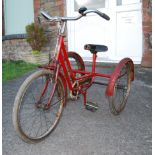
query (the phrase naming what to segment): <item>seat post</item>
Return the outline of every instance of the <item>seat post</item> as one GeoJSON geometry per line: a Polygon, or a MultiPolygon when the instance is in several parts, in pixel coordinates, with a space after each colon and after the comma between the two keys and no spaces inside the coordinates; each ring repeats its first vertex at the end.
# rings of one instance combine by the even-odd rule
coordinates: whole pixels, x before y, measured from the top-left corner
{"type": "Polygon", "coordinates": [[[92,73],[95,73],[96,63],[97,54],[95,53],[93,53],[93,57],[92,68],[92,73]]]}

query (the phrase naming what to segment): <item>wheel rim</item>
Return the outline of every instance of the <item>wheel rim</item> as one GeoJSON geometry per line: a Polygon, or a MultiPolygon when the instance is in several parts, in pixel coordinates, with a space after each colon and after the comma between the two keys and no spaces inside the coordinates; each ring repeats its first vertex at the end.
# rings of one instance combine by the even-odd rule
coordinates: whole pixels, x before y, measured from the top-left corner
{"type": "MultiPolygon", "coordinates": [[[[63,90],[60,85],[56,87],[56,90],[53,97],[51,102],[51,106],[47,109],[43,108],[45,106],[42,106],[38,108],[36,105],[37,102],[41,92],[42,91],[46,81],[47,81],[47,76],[49,79],[49,74],[45,74],[47,75],[42,75],[34,79],[25,90],[25,92],[22,98],[20,103],[18,117],[19,127],[24,136],[34,140],[40,139],[46,136],[53,130],[57,123],[60,117],[62,111],[63,105],[63,100],[62,98],[63,94],[62,90],[63,90]]],[[[40,102],[42,105],[46,105],[48,100],[49,95],[53,87],[54,83],[52,83],[52,79],[50,77],[50,81],[49,83],[46,91],[43,97],[41,98],[40,102]]]]}
{"type": "Polygon", "coordinates": [[[129,94],[130,90],[130,69],[128,64],[126,65],[124,65],[126,66],[122,68],[119,78],[118,78],[114,88],[114,90],[112,98],[112,105],[114,109],[117,113],[121,112],[124,108],[126,104],[129,94]]]}
{"type": "MultiPolygon", "coordinates": [[[[73,57],[69,57],[69,60],[71,64],[72,69],[75,70],[81,70],[81,65],[79,61],[73,57]]],[[[76,73],[76,77],[80,77],[82,75],[78,73],[77,75],[76,73]]]]}

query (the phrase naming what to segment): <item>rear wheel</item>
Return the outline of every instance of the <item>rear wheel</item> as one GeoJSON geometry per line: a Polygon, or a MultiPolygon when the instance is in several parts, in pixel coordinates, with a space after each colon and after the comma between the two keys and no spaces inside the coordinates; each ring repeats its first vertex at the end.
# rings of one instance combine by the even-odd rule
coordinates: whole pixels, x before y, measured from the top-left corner
{"type": "Polygon", "coordinates": [[[108,98],[110,110],[112,114],[117,115],[121,113],[125,107],[126,105],[127,100],[129,95],[131,84],[131,73],[130,66],[129,64],[125,64],[123,68],[121,70],[117,80],[114,87],[113,96],[109,96],[108,98]]]}
{"type": "MultiPolygon", "coordinates": [[[[82,73],[76,73],[76,70],[83,71],[85,71],[85,67],[84,62],[80,55],[75,52],[68,52],[68,56],[71,66],[72,69],[74,73],[75,77],[79,77],[83,75],[82,73]]],[[[67,93],[71,95],[69,96],[68,97],[69,100],[70,98],[74,100],[78,99],[78,92],[76,91],[70,91],[70,93],[67,93]]],[[[70,79],[73,83],[73,87],[78,87],[78,83],[74,83],[74,79],[70,79]]]]}
{"type": "MultiPolygon", "coordinates": [[[[80,55],[75,52],[68,52],[68,56],[71,66],[72,69],[75,70],[85,71],[85,67],[84,62],[80,55]]],[[[83,74],[76,74],[77,77],[81,76],[83,74]]]]}
{"type": "Polygon", "coordinates": [[[55,128],[58,123],[62,113],[63,109],[64,101],[65,101],[64,96],[65,94],[63,85],[61,80],[59,77],[57,83],[54,82],[52,72],[48,70],[42,70],[34,73],[27,78],[21,86],[16,96],[13,109],[13,124],[16,131],[20,137],[21,138],[25,141],[30,143],[34,143],[39,141],[43,139],[51,133],[55,128]],[[53,90],[53,94],[52,98],[51,103],[52,104],[48,105],[48,101],[51,93],[53,90]]]}

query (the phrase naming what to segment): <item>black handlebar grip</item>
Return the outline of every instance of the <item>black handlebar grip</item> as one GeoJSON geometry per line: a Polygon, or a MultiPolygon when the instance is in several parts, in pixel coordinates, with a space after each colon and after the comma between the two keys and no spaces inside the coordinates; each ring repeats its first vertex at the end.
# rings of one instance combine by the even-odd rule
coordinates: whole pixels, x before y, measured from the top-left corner
{"type": "Polygon", "coordinates": [[[83,13],[88,9],[85,7],[81,7],[78,11],[79,13],[83,15],[83,13]]]}
{"type": "Polygon", "coordinates": [[[103,13],[99,12],[98,15],[99,15],[103,18],[107,20],[110,20],[110,17],[107,15],[103,13]]]}

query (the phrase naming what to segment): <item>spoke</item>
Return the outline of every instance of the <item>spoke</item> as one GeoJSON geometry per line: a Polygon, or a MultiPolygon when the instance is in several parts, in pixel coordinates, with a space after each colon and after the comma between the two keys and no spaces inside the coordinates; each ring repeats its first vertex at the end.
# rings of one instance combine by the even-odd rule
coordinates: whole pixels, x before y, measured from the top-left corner
{"type": "Polygon", "coordinates": [[[45,115],[46,121],[48,118],[48,123],[49,121],[51,125],[52,123],[49,118],[45,115]]]}
{"type": "MultiPolygon", "coordinates": [[[[35,124],[37,119],[35,119],[39,116],[35,115],[34,114],[34,118],[35,118],[32,123],[32,127],[31,131],[29,135],[30,136],[33,130],[32,130],[34,126],[34,124],[35,124]],[[37,117],[36,118],[36,116],[37,116],[37,117]]],[[[30,128],[30,127],[29,126],[29,128],[30,128]]]]}
{"type": "MultiPolygon", "coordinates": [[[[46,99],[50,97],[48,97],[49,95],[50,83],[49,81],[48,86],[46,89],[45,95],[44,98],[46,99]]],[[[52,90],[52,89],[51,88],[51,90],[52,90]]]]}
{"type": "Polygon", "coordinates": [[[34,110],[29,114],[27,115],[31,117],[29,118],[34,118],[32,117],[36,116],[37,109],[36,111],[36,109],[34,110]],[[33,115],[32,116],[32,114],[33,114],[33,115]]]}
{"type": "MultiPolygon", "coordinates": [[[[36,110],[35,108],[30,114],[33,114],[36,110]]],[[[30,117],[32,115],[27,115],[30,117]]],[[[22,108],[24,109],[26,108],[23,108],[23,105],[22,108]]]]}
{"type": "MultiPolygon", "coordinates": [[[[36,135],[37,136],[40,130],[40,128],[38,128],[36,135]]],[[[40,113],[41,113],[41,112],[40,111],[40,113]]],[[[40,120],[41,122],[41,119],[40,120]]]]}
{"type": "Polygon", "coordinates": [[[45,102],[44,101],[49,99],[50,98],[46,96],[46,98],[42,98],[41,101],[41,102],[45,102]]]}
{"type": "Polygon", "coordinates": [[[120,96],[119,94],[120,103],[120,107],[122,105],[123,101],[122,91],[119,91],[120,96]]]}
{"type": "Polygon", "coordinates": [[[128,69],[130,69],[126,64],[121,70],[121,71],[117,80],[115,84],[114,91],[114,93],[112,97],[112,101],[110,101],[110,104],[112,104],[111,109],[111,111],[112,113],[117,115],[118,114],[122,111],[125,106],[127,99],[130,89],[129,90],[130,86],[130,78],[129,80],[130,76],[130,70],[128,69]]]}
{"type": "Polygon", "coordinates": [[[44,112],[44,117],[46,125],[46,131],[48,131],[48,128],[46,115],[44,112]]]}
{"type": "MultiPolygon", "coordinates": [[[[40,119],[41,127],[41,136],[42,134],[42,116],[40,115],[40,119]]],[[[43,112],[41,112],[40,110],[40,114],[43,112]]]]}
{"type": "Polygon", "coordinates": [[[51,107],[55,105],[61,101],[65,98],[65,94],[63,97],[56,102],[51,105],[51,107]]]}
{"type": "MultiPolygon", "coordinates": [[[[29,118],[29,117],[23,122],[27,122],[28,118],[30,122],[31,119],[30,118],[33,118],[33,122],[30,124],[32,124],[32,128],[33,128],[33,127],[36,122],[38,115],[36,115],[36,111],[35,109],[34,114],[29,118]]],[[[30,128],[29,126],[28,129],[27,134],[30,128]]],[[[23,124],[26,125],[26,123],[23,124]]],[[[32,133],[32,129],[31,130],[32,133]]]]}
{"type": "Polygon", "coordinates": [[[39,74],[44,76],[39,76],[29,83],[26,88],[27,88],[22,97],[21,104],[19,107],[19,126],[23,132],[28,138],[32,139],[36,139],[44,137],[44,136],[50,132],[55,125],[61,113],[61,109],[63,105],[62,105],[65,95],[63,97],[63,90],[61,90],[61,85],[57,85],[57,87],[52,97],[50,107],[46,109],[45,106],[48,104],[51,92],[53,88],[53,84],[49,81],[49,83],[45,90],[45,91],[42,97],[41,98],[41,93],[42,93],[45,87],[45,80],[48,80],[49,77],[46,78],[45,74],[39,74]],[[38,101],[38,106],[36,106],[36,105],[38,101]]]}
{"type": "Polygon", "coordinates": [[[39,83],[38,85],[39,78],[37,81],[36,79],[36,83],[35,87],[36,85],[38,92],[40,90],[38,86],[39,86],[40,82],[39,83]]]}
{"type": "Polygon", "coordinates": [[[41,92],[43,85],[42,87],[43,81],[43,75],[41,78],[42,80],[42,84],[40,80],[37,80],[36,85],[37,85],[37,89],[39,93],[38,92],[39,95],[38,96],[39,100],[42,96],[41,95],[42,90],[41,92]],[[38,84],[38,82],[39,82],[39,83],[38,84]],[[38,86],[39,86],[39,87],[38,88],[38,86]]]}
{"type": "Polygon", "coordinates": [[[35,101],[35,97],[31,89],[31,93],[34,101],[35,101]]]}
{"type": "Polygon", "coordinates": [[[121,89],[125,90],[128,89],[124,86],[126,85],[121,84],[117,84],[116,87],[117,89],[121,89]]]}

